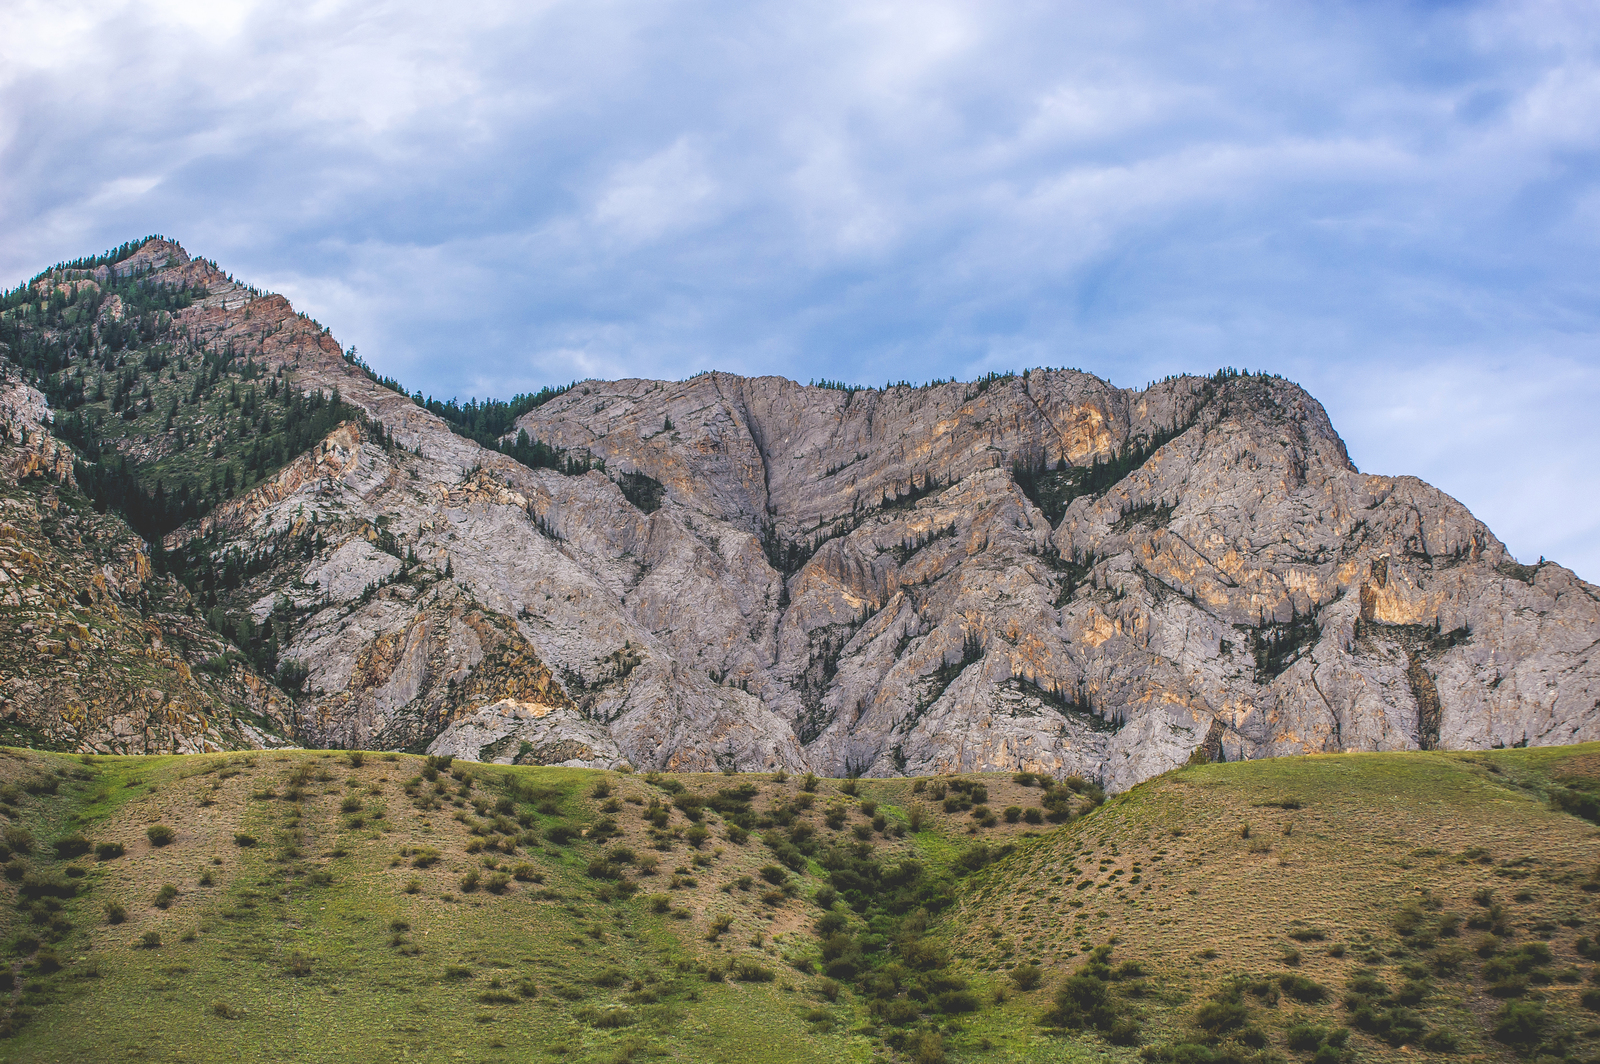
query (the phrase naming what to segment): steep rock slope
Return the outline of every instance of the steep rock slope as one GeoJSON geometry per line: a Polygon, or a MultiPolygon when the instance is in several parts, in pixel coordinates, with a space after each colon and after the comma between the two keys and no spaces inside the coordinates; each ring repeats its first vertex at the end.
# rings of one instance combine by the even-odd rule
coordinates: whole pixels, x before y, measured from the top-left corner
{"type": "Polygon", "coordinates": [[[285,745],[290,699],[237,661],[229,646],[200,619],[187,592],[171,578],[152,571],[147,545],[116,516],[96,513],[75,487],[69,451],[48,434],[43,397],[0,366],[0,733],[10,742],[107,753],[191,753],[285,745]]]}
{"type": "MultiPolygon", "coordinates": [[[[224,606],[280,633],[281,660],[306,673],[294,717],[308,744],[427,748],[490,760],[696,769],[781,766],[873,775],[1012,768],[1092,776],[1120,789],[1206,750],[1214,760],[1308,751],[1555,744],[1600,738],[1599,597],[1559,565],[1521,566],[1460,504],[1418,480],[1359,474],[1319,404],[1291,383],[1267,377],[1176,378],[1133,392],[1075,371],[1045,370],[966,383],[846,390],[711,373],[683,382],[583,382],[522,414],[512,435],[576,460],[535,469],[453,433],[447,423],[363,371],[321,327],[164,241],[153,241],[108,269],[197,294],[152,331],[175,352],[226,352],[296,394],[334,391],[364,418],[343,423],[302,456],[260,474],[166,537],[169,550],[252,559],[233,587],[207,589],[224,606]]],[[[159,429],[160,384],[116,449],[140,462],[184,446],[182,425],[159,429]]]]}

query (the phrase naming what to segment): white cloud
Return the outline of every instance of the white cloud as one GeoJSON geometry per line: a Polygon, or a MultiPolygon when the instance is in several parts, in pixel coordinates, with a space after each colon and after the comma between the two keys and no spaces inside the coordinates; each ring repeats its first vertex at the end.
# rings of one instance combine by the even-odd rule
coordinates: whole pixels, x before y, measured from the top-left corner
{"type": "Polygon", "coordinates": [[[640,241],[655,240],[667,234],[688,229],[714,216],[718,186],[708,171],[702,152],[685,138],[681,138],[667,148],[637,162],[623,164],[613,171],[598,197],[593,213],[597,221],[627,238],[640,241]]]}

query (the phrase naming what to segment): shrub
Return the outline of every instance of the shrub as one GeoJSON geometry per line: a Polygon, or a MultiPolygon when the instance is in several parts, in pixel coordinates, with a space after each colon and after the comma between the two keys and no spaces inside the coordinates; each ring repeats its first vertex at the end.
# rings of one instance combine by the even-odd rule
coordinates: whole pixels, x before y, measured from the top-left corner
{"type": "Polygon", "coordinates": [[[1019,806],[1013,805],[1007,807],[1002,814],[1007,823],[1014,824],[1020,820],[1023,814],[1023,809],[1019,806]]]}
{"type": "Polygon", "coordinates": [[[621,1007],[610,1007],[594,1013],[590,1022],[592,1026],[598,1029],[617,1029],[630,1026],[636,1022],[636,1017],[628,1009],[621,1007]]]}
{"type": "Polygon", "coordinates": [[[1024,822],[1033,825],[1037,825],[1042,824],[1044,818],[1042,810],[1036,807],[1029,807],[1023,811],[1022,816],[1024,822]]]}
{"type": "Polygon", "coordinates": [[[770,864],[760,868],[760,874],[763,879],[776,886],[781,886],[788,880],[788,872],[780,866],[770,864]]]}
{"type": "Polygon", "coordinates": [[[176,836],[174,829],[164,824],[156,824],[147,828],[147,837],[152,845],[158,847],[163,847],[173,842],[176,836]]]}
{"type": "Polygon", "coordinates": [[[420,848],[414,852],[410,863],[413,868],[424,869],[438,862],[440,858],[439,852],[431,848],[420,848]]]}
{"type": "Polygon", "coordinates": [[[1454,1052],[1458,1047],[1460,1038],[1453,1032],[1444,1028],[1439,1028],[1431,1031],[1424,1036],[1421,1041],[1422,1046],[1430,1051],[1446,1053],[1454,1052]]]}
{"type": "Polygon", "coordinates": [[[742,959],[735,962],[730,968],[730,976],[742,982],[772,982],[775,978],[775,972],[752,960],[742,959]]]}
{"type": "Polygon", "coordinates": [[[977,1011],[980,1006],[977,996],[969,990],[954,990],[938,993],[934,999],[934,1004],[938,1011],[948,1014],[957,1014],[977,1011]]]}
{"type": "Polygon", "coordinates": [[[244,832],[234,832],[233,839],[236,845],[241,848],[250,848],[255,846],[259,843],[257,837],[244,832]]]}
{"type": "Polygon", "coordinates": [[[107,901],[104,906],[107,923],[112,925],[124,923],[127,918],[127,909],[121,904],[114,901],[107,901]]]}
{"type": "Polygon", "coordinates": [[[1326,989],[1322,984],[1298,974],[1285,974],[1279,978],[1279,984],[1285,993],[1299,1001],[1309,1003],[1323,1001],[1327,995],[1326,989]]]}
{"type": "Polygon", "coordinates": [[[9,849],[18,853],[32,853],[35,843],[32,833],[26,829],[18,826],[12,825],[4,829],[3,836],[5,844],[9,849]]]}
{"type": "Polygon", "coordinates": [[[141,948],[150,949],[159,948],[161,945],[161,937],[159,933],[153,930],[145,932],[141,937],[140,944],[141,948]]]}
{"type": "Polygon", "coordinates": [[[505,893],[511,881],[511,877],[505,873],[497,872],[491,875],[485,884],[486,889],[492,893],[497,895],[505,893]]]}
{"type": "Polygon", "coordinates": [[[69,859],[87,854],[91,849],[91,844],[88,838],[81,832],[77,832],[57,840],[53,844],[58,859],[69,859]]]}
{"type": "Polygon", "coordinates": [[[365,757],[364,752],[353,750],[346,753],[348,763],[351,768],[359,768],[364,765],[365,757]]]}
{"type": "Polygon", "coordinates": [[[915,1064],[944,1064],[946,1057],[941,1036],[937,1032],[920,1031],[912,1034],[907,1040],[906,1047],[911,1061],[915,1064]]]}
{"type": "Polygon", "coordinates": [[[1014,985],[1018,990],[1026,992],[1035,989],[1042,980],[1043,972],[1037,965],[1029,963],[1019,965],[1012,969],[1010,977],[1014,985]]]}
{"type": "Polygon", "coordinates": [[[1195,1026],[1213,1038],[1224,1036],[1245,1027],[1249,1020],[1249,1013],[1245,1006],[1235,998],[1223,996],[1207,1002],[1196,1011],[1194,1018],[1195,1026]]]}
{"type": "Polygon", "coordinates": [[[1543,1009],[1539,1004],[1529,1001],[1509,1001],[1494,1015],[1492,1032],[1495,1039],[1508,1045],[1519,1046],[1533,1045],[1541,1038],[1547,1020],[1543,1009]]]}
{"type": "Polygon", "coordinates": [[[20,894],[26,899],[35,899],[50,897],[66,899],[75,897],[78,891],[77,884],[56,874],[37,873],[27,870],[21,878],[20,894]]]}
{"type": "Polygon", "coordinates": [[[341,802],[340,809],[342,813],[349,814],[361,812],[363,808],[363,801],[358,797],[352,795],[347,797],[341,802]]]}
{"type": "Polygon", "coordinates": [[[1046,1017],[1047,1022],[1072,1029],[1108,1026],[1115,1020],[1114,1006],[1109,994],[1107,984],[1091,972],[1081,971],[1066,979],[1057,990],[1055,997],[1055,1007],[1046,1017]]]}
{"type": "Polygon", "coordinates": [[[162,886],[158,892],[153,903],[155,907],[165,910],[175,901],[178,895],[178,890],[175,885],[169,883],[162,886]]]}
{"type": "Polygon", "coordinates": [[[471,893],[477,890],[480,883],[480,875],[476,869],[471,869],[462,878],[459,885],[461,890],[465,893],[471,893]]]}

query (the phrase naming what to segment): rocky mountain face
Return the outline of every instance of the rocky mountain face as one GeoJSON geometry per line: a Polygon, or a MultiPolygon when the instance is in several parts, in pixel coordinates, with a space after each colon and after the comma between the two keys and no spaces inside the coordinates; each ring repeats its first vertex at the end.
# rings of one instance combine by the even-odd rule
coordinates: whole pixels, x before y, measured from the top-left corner
{"type": "Polygon", "coordinates": [[[0,365],[0,742],[103,752],[197,752],[287,745],[291,700],[249,670],[234,667],[227,641],[193,615],[193,599],[171,576],[153,573],[147,545],[114,515],[96,513],[76,489],[69,449],[50,435],[43,396],[0,365]]]}
{"type": "Polygon", "coordinates": [[[211,627],[257,648],[232,676],[258,684],[294,739],[309,745],[425,749],[473,759],[688,769],[786,767],[839,776],[1012,769],[1091,777],[1119,790],[1204,752],[1228,760],[1304,752],[1556,744],[1600,738],[1600,593],[1558,565],[1521,566],[1461,504],[1418,480],[1358,473],[1317,401],[1283,379],[1232,375],[1174,378],[1135,392],[1074,371],[1038,370],[968,383],[848,390],[710,373],[682,382],[590,381],[522,403],[499,451],[482,446],[370,373],[284,300],[243,287],[173,244],[155,239],[112,263],[42,275],[9,310],[13,352],[45,394],[66,395],[103,454],[153,495],[152,469],[208,494],[155,528],[211,627]],[[137,278],[143,334],[122,352],[103,340],[117,278],[137,278]],[[58,291],[96,284],[93,323],[74,334],[58,291]],[[293,455],[283,442],[336,413],[343,420],[293,455]],[[151,322],[151,290],[187,293],[151,322]],[[118,375],[112,398],[94,398],[93,373],[118,375]],[[165,358],[145,393],[127,367],[152,365],[165,358]],[[301,409],[302,396],[338,404],[301,409]]]}

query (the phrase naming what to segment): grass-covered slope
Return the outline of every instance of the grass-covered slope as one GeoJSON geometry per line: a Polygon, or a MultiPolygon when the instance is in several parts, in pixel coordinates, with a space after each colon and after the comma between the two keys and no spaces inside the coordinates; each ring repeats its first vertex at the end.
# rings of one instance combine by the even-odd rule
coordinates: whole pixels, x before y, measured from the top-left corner
{"type": "MultiPolygon", "coordinates": [[[[1098,1026],[1109,1035],[1119,1019],[1133,1022],[1147,1058],[1194,1059],[1269,1051],[1310,1059],[1326,1031],[1356,1058],[1408,1057],[1451,1049],[1459,1054],[1594,1056],[1596,989],[1597,832],[1593,823],[1560,808],[1592,813],[1600,753],[1594,746],[1480,752],[1334,755],[1194,767],[1148,782],[1066,829],[1024,843],[1014,855],[972,880],[947,924],[961,957],[980,970],[999,971],[1023,961],[1054,972],[1081,962],[1096,945],[1115,943],[1104,985],[1109,1005],[1098,1026]]],[[[1023,1007],[990,1020],[996,1030],[1024,1025],[1027,1014],[1058,1006],[1049,980],[1023,1007]]],[[[1061,1023],[1078,1020],[1069,999],[1061,1023]]]]}
{"type": "Polygon", "coordinates": [[[84,759],[19,750],[0,756],[0,815],[6,816],[3,938],[12,985],[0,1060],[887,1060],[1321,1060],[1592,1055],[1595,826],[1558,806],[1592,813],[1590,779],[1600,749],[1566,748],[1474,754],[1351,755],[1187,768],[1098,806],[1093,791],[1006,777],[839,781],[764,776],[647,776],[428,762],[412,756],[302,752],[84,759]]]}

